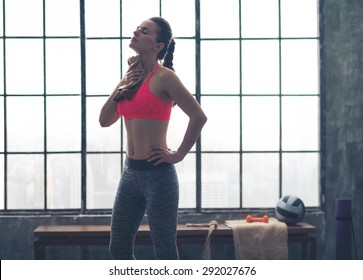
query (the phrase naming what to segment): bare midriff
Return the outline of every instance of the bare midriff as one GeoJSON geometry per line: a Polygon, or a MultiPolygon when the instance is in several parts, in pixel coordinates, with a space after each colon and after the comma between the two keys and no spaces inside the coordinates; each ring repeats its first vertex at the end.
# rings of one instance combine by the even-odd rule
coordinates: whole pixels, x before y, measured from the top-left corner
{"type": "Polygon", "coordinates": [[[146,159],[149,157],[150,149],[153,148],[168,148],[166,138],[169,121],[141,119],[125,119],[125,124],[127,132],[127,145],[126,152],[129,158],[136,159],[146,159]]]}

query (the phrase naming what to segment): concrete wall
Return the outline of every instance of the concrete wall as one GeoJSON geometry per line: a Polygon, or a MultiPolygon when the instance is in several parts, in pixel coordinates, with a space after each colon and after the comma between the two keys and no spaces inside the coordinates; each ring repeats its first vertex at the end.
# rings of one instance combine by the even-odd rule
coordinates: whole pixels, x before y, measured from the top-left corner
{"type": "Polygon", "coordinates": [[[363,243],[360,239],[363,235],[363,71],[363,0],[350,0],[346,1],[336,0],[323,0],[321,10],[322,21],[321,32],[322,43],[321,54],[321,83],[322,107],[321,122],[322,134],[321,138],[322,150],[322,190],[324,201],[325,222],[326,228],[325,245],[326,249],[325,254],[327,259],[335,259],[335,198],[342,198],[352,199],[353,222],[357,239],[356,247],[359,259],[363,259],[363,243]]]}

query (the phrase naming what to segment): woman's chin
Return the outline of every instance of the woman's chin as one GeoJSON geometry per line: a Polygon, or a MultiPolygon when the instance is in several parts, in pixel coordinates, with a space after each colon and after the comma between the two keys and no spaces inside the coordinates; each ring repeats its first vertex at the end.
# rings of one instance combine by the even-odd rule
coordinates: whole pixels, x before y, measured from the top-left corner
{"type": "Polygon", "coordinates": [[[129,47],[136,52],[137,52],[137,48],[132,41],[131,43],[130,41],[129,47]]]}

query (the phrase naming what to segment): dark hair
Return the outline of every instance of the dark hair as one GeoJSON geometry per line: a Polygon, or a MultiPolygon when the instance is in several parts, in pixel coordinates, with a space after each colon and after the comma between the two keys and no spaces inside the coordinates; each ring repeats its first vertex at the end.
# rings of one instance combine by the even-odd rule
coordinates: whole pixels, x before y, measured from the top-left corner
{"type": "Polygon", "coordinates": [[[149,19],[154,22],[158,25],[160,30],[157,33],[157,41],[161,43],[164,43],[164,49],[159,52],[158,57],[159,60],[163,60],[163,66],[175,71],[173,67],[173,55],[175,48],[175,42],[173,38],[173,34],[169,23],[164,19],[160,17],[153,17],[149,19]]]}

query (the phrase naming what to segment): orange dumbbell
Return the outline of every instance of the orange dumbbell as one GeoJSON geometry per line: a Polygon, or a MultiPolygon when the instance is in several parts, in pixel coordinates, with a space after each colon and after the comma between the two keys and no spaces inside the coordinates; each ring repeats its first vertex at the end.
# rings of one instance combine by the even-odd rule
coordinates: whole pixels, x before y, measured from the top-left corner
{"type": "Polygon", "coordinates": [[[268,223],[269,219],[270,218],[266,215],[265,215],[262,217],[252,217],[251,215],[247,215],[246,217],[246,221],[249,223],[254,222],[263,222],[268,223]]]}

